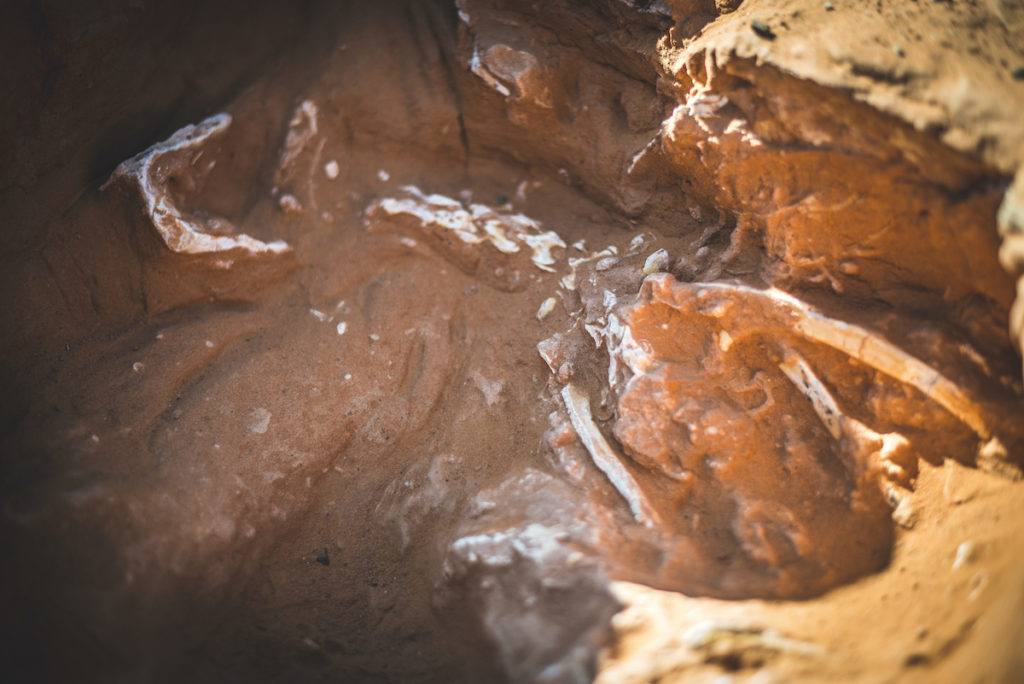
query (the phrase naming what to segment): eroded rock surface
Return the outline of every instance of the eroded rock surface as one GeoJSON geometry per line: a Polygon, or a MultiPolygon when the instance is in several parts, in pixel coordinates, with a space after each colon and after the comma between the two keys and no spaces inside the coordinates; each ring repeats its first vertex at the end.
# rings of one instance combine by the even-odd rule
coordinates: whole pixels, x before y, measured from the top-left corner
{"type": "MultiPolygon", "coordinates": [[[[4,569],[5,636],[17,648],[3,666],[25,679],[461,681],[621,681],[777,667],[790,680],[856,672],[858,628],[918,641],[892,662],[965,672],[957,647],[975,632],[1021,629],[990,593],[1019,574],[1020,531],[1013,525],[946,549],[945,510],[972,535],[1019,498],[1021,451],[1019,181],[1003,196],[1017,156],[1016,8],[901,4],[870,15],[883,43],[907,32],[897,51],[850,30],[852,9],[796,3],[766,9],[760,2],[459,2],[315,5],[294,48],[224,78],[191,118],[114,159],[84,189],[55,193],[47,182],[3,191],[62,203],[60,213],[17,207],[18,239],[3,251],[12,293],[3,311],[6,373],[20,397],[5,403],[0,523],[13,560],[4,569]],[[927,585],[909,615],[936,623],[908,626],[890,612],[858,613],[849,592],[914,592],[927,585]],[[662,596],[622,580],[707,598],[796,599],[747,621],[733,614],[764,603],[662,596]],[[950,590],[972,606],[968,619],[946,606],[941,580],[922,575],[939,560],[956,572],[950,590]],[[950,53],[991,89],[963,81],[949,92],[950,53]],[[820,635],[794,617],[806,610],[849,629],[820,635]],[[806,38],[816,27],[836,38],[830,49],[806,38]],[[54,240],[22,239],[34,226],[54,240]],[[650,632],[679,632],[667,646],[650,632]]],[[[38,22],[40,35],[77,19],[50,7],[38,22]]],[[[79,91],[55,71],[58,102],[79,91]]],[[[87,66],[96,47],[85,31],[78,40],[87,66]]],[[[894,672],[881,656],[864,678],[894,672]]]]}

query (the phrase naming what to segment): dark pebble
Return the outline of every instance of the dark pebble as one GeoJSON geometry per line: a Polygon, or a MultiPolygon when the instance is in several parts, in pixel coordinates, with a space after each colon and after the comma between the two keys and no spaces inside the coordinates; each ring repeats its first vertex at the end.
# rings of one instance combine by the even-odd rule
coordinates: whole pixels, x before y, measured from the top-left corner
{"type": "Polygon", "coordinates": [[[330,560],[327,548],[325,548],[318,552],[316,559],[316,562],[322,564],[320,565],[329,566],[330,564],[330,560]]]}
{"type": "Polygon", "coordinates": [[[751,25],[752,30],[760,37],[771,40],[775,38],[775,35],[771,28],[767,23],[758,20],[754,20],[751,25]]]}

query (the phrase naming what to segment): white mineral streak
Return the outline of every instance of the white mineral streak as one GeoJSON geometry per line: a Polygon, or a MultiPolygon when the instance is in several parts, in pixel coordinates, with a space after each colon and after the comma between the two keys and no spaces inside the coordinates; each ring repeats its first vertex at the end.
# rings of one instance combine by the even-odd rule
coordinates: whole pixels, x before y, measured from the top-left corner
{"type": "Polygon", "coordinates": [[[107,188],[114,180],[122,178],[138,187],[144,200],[146,212],[165,244],[175,253],[198,254],[219,252],[235,249],[243,249],[255,254],[264,253],[278,254],[289,251],[290,247],[283,240],[266,243],[244,234],[229,236],[216,236],[205,233],[202,226],[187,219],[183,216],[168,192],[167,184],[168,164],[160,164],[165,155],[197,148],[207,140],[223,133],[233,120],[228,113],[220,113],[194,125],[187,126],[174,133],[170,138],[153,146],[119,165],[101,189],[107,188]]]}
{"type": "Polygon", "coordinates": [[[963,389],[931,367],[876,334],[856,325],[824,316],[802,301],[776,288],[762,290],[746,286],[722,283],[707,283],[700,286],[702,290],[718,291],[729,296],[763,301],[766,306],[781,307],[790,314],[790,327],[807,339],[830,346],[871,367],[899,381],[913,386],[962,421],[983,439],[988,439],[990,435],[981,407],[969,397],[963,389]]]}
{"type": "Polygon", "coordinates": [[[625,499],[637,521],[649,527],[661,522],[657,513],[651,505],[636,481],[619,459],[593,421],[591,416],[589,399],[583,391],[570,383],[563,387],[561,394],[575,431],[596,465],[608,478],[619,493],[625,499]]]}
{"type": "Polygon", "coordinates": [[[659,149],[661,144],[661,135],[659,134],[652,139],[631,158],[631,162],[627,168],[627,174],[632,174],[635,172],[638,165],[647,155],[652,153],[659,149]]]}
{"type": "Polygon", "coordinates": [[[552,231],[544,231],[539,223],[522,214],[502,212],[486,205],[475,203],[466,206],[458,200],[439,194],[425,194],[416,186],[407,185],[400,188],[408,196],[384,198],[371,205],[369,212],[379,210],[390,216],[401,215],[412,215],[425,226],[436,226],[450,232],[461,241],[467,244],[475,245],[487,242],[500,252],[507,254],[518,253],[523,243],[531,250],[531,260],[538,269],[554,273],[555,258],[551,250],[558,248],[566,249],[566,244],[558,234],[552,231]]]}

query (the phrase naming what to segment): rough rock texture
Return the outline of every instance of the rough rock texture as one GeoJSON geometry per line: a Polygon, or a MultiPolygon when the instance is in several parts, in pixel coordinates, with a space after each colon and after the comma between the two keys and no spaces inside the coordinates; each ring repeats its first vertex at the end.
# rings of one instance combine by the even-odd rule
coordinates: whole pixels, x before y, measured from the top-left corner
{"type": "Polygon", "coordinates": [[[1019,668],[1020,489],[1021,443],[1021,175],[1004,195],[1021,155],[1021,9],[1012,3],[893,3],[873,9],[814,3],[397,1],[272,6],[110,3],[81,10],[49,3],[7,5],[3,47],[22,68],[10,74],[2,180],[3,374],[0,498],[3,670],[7,680],[296,681],[640,681],[735,674],[783,680],[1008,677],[1019,668]]]}
{"type": "MultiPolygon", "coordinates": [[[[1016,114],[1024,103],[1024,58],[1015,36],[1024,30],[1024,9],[1014,2],[880,4],[867,8],[839,3],[792,2],[784,3],[749,1],[707,25],[708,7],[699,3],[677,2],[677,26],[659,46],[663,70],[676,77],[674,90],[696,82],[724,95],[733,90],[732,102],[740,107],[755,132],[760,121],[770,144],[789,141],[805,144],[819,158],[837,153],[838,158],[806,173],[843,175],[839,180],[818,185],[834,189],[856,178],[865,184],[856,189],[867,212],[901,210],[891,218],[900,235],[913,236],[912,226],[923,231],[914,248],[928,252],[944,240],[962,239],[964,226],[979,222],[963,245],[992,240],[989,218],[993,202],[999,201],[1006,182],[1024,163],[1024,131],[1016,114]],[[912,200],[904,207],[872,203],[872,184],[898,183],[912,200]],[[914,166],[925,186],[916,188],[890,175],[901,163],[914,166]],[[884,165],[856,168],[863,160],[843,158],[847,154],[882,157],[884,165]],[[963,212],[961,219],[946,224],[947,212],[963,212]],[[953,150],[967,154],[954,160],[949,155],[953,150]],[[850,99],[870,106],[851,106],[850,99]],[[767,31],[755,32],[754,22],[767,31]]],[[[960,272],[976,282],[999,277],[990,260],[960,272]]],[[[1015,293],[994,280],[979,289],[998,301],[1015,293]]],[[[918,262],[941,281],[950,274],[935,257],[918,262]]],[[[829,212],[826,197],[810,197],[812,215],[829,212]]],[[[1012,331],[1020,349],[1022,335],[1018,324],[1012,331]]],[[[872,273],[864,279],[874,282],[880,274],[872,273]]],[[[787,159],[786,168],[801,164],[787,159]]],[[[1016,278],[1015,267],[1005,266],[1016,278]]],[[[875,225],[890,225],[884,218],[875,225]]]]}

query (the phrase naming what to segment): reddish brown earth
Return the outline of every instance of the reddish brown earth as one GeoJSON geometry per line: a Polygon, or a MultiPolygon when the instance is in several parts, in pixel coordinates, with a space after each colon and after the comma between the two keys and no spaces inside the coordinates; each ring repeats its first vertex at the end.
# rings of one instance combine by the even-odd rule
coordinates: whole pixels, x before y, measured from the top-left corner
{"type": "Polygon", "coordinates": [[[1012,681],[1020,674],[1022,447],[1020,179],[1010,182],[1024,152],[1024,52],[1013,38],[1024,26],[1017,4],[900,2],[872,8],[813,2],[395,2],[279,6],[110,3],[85,9],[21,2],[5,8],[6,91],[2,215],[4,388],[0,502],[3,668],[7,681],[502,681],[881,680],[1012,681]]]}

